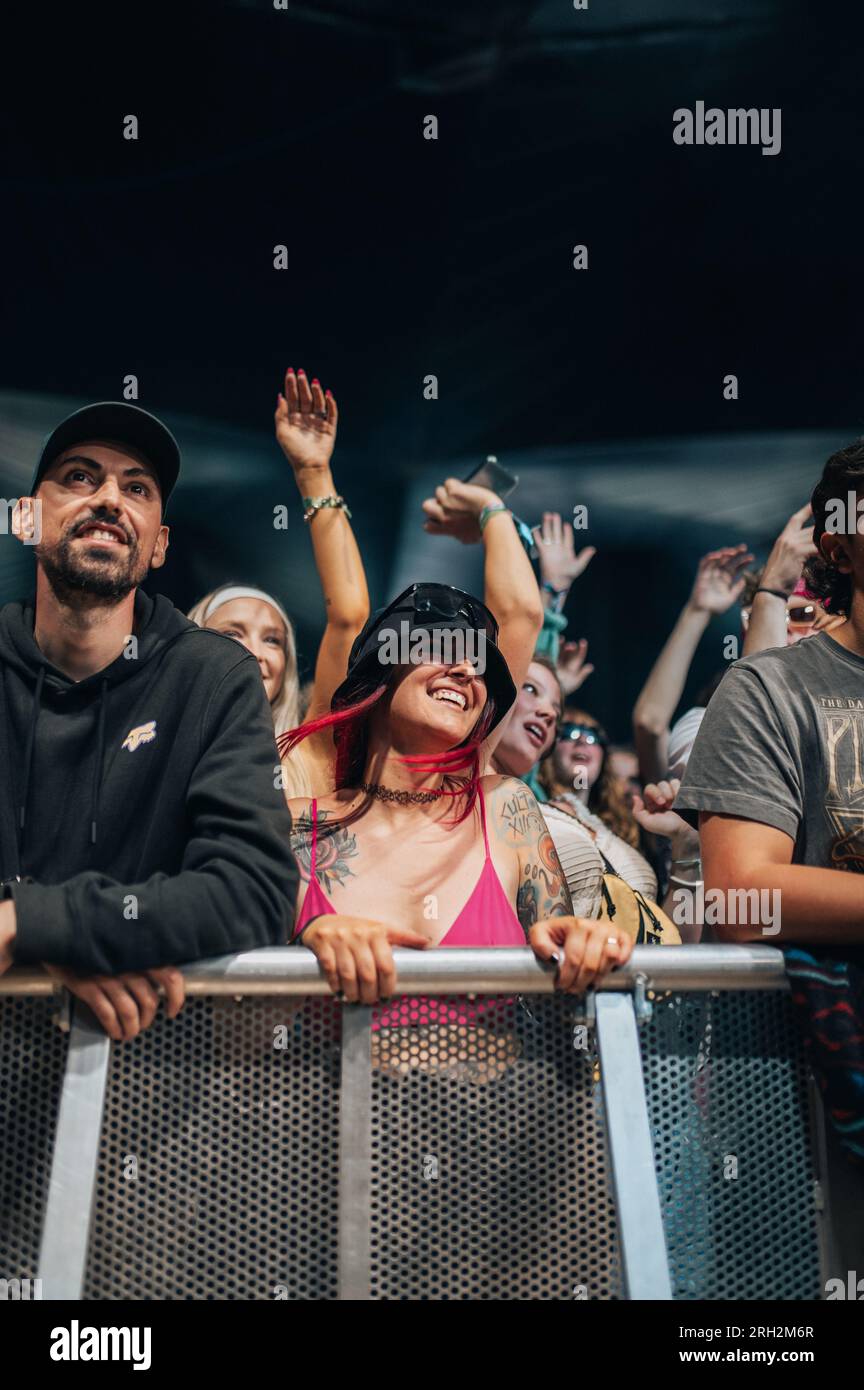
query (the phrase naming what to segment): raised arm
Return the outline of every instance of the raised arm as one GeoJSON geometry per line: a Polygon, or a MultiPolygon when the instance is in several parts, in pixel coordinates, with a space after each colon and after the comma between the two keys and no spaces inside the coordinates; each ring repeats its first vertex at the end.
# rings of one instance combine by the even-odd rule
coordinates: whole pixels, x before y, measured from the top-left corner
{"type": "Polygon", "coordinates": [[[812,515],[809,502],[793,514],[774,543],[760,580],[760,591],[754,595],[742,652],[745,657],[768,648],[785,646],[787,639],[787,599],[794,591],[802,575],[805,562],[809,557],[818,553],[812,541],[812,515]],[[775,590],[771,594],[761,590],[775,590]]]}
{"type": "MultiPolygon", "coordinates": [[[[488,490],[450,478],[436,490],[435,498],[422,503],[427,519],[424,528],[432,534],[453,536],[466,544],[482,542],[484,549],[484,600],[499,622],[499,646],[518,690],[530,664],[543,620],[543,607],[531,563],[523,547],[511,515],[497,495],[488,490]],[[480,518],[485,508],[501,508],[487,513],[481,533],[480,518]]],[[[503,732],[503,722],[487,742],[486,749],[491,752],[503,732]]]]}
{"type": "Polygon", "coordinates": [[[668,735],[672,717],[682,695],[694,654],[712,616],[728,611],[744,587],[740,573],[753,558],[742,544],[711,552],[700,560],[692,591],[636,702],[633,715],[634,741],[639,759],[640,779],[644,783],[657,782],[665,777],[668,769],[668,735]]]}
{"type": "MultiPolygon", "coordinates": [[[[332,694],[344,678],[351,645],[369,615],[369,599],[363,563],[346,510],[329,506],[317,509],[309,522],[313,553],[326,607],[326,628],[319,647],[308,718],[329,711],[332,694]]],[[[287,369],[283,394],[279,394],[275,418],[276,438],[292,468],[302,500],[338,497],[330,467],[337,432],[338,412],[335,399],[329,390],[325,393],[316,378],[309,382],[303,370],[287,369]]]]}

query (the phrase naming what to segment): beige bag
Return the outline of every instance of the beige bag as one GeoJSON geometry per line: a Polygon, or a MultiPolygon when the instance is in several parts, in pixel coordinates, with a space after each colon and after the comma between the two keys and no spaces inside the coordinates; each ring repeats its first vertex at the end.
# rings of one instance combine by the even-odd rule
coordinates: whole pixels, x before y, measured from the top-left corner
{"type": "Polygon", "coordinates": [[[600,920],[607,920],[618,929],[627,933],[635,944],[668,945],[681,945],[681,938],[677,928],[659,906],[626,883],[598,848],[604,867],[601,883],[601,901],[600,920]]]}

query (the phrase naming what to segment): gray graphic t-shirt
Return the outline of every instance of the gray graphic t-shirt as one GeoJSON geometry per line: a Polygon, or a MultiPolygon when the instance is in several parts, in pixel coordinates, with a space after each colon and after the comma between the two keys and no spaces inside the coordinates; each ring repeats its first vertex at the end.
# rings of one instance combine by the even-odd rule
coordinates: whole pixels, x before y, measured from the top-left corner
{"type": "MultiPolygon", "coordinates": [[[[696,826],[699,811],[717,812],[760,822],[786,832],[794,841],[792,863],[864,873],[864,659],[838,644],[828,634],[817,634],[788,647],[767,650],[734,663],[713,696],[701,726],[675,804],[676,811],[696,826]]],[[[864,960],[864,948],[843,947],[845,959],[864,960]]],[[[818,943],[818,924],[814,924],[814,945],[818,943]]]]}

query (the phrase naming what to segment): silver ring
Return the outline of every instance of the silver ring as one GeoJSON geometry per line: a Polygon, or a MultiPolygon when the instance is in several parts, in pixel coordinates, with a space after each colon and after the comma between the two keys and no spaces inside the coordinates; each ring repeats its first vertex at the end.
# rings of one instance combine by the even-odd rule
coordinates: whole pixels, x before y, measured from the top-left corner
{"type": "Polygon", "coordinates": [[[608,936],[606,940],[607,944],[617,946],[619,943],[617,936],[608,936]]]}

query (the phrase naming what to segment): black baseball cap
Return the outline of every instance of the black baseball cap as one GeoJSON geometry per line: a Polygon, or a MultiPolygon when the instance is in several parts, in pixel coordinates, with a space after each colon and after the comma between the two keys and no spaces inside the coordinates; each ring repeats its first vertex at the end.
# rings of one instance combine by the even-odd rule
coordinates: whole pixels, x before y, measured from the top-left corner
{"type": "Polygon", "coordinates": [[[106,401],[89,405],[70,414],[49,434],[42,448],[31,489],[31,495],[35,493],[47,470],[58,456],[72,446],[88,441],[99,441],[132,447],[145,458],[155,471],[160,485],[163,515],[180,470],[180,451],[174,436],[158,418],[143,409],[125,402],[106,401]]]}

